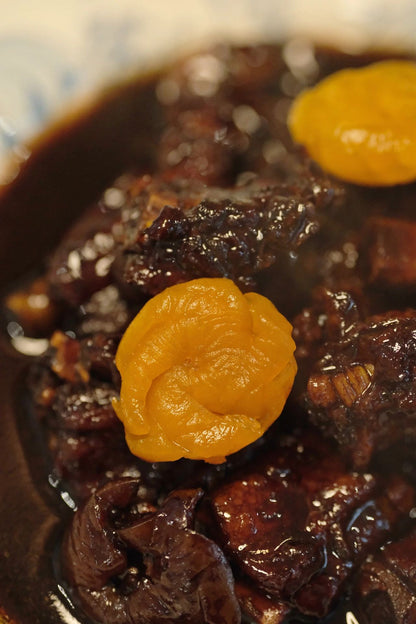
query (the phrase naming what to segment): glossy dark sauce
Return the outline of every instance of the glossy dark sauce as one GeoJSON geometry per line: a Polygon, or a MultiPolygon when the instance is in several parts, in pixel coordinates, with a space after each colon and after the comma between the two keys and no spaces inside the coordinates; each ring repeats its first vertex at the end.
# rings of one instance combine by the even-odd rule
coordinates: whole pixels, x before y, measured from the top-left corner
{"type": "Polygon", "coordinates": [[[137,169],[147,170],[151,167],[161,122],[158,104],[153,87],[157,79],[154,75],[142,80],[139,85],[135,81],[104,93],[99,102],[82,111],[75,118],[62,121],[42,136],[33,146],[33,153],[22,166],[17,180],[2,189],[1,198],[0,259],[0,289],[2,290],[16,278],[40,263],[68,226],[100,193],[116,176],[134,163],[137,169]],[[17,255],[17,249],[24,252],[17,255]]]}
{"type": "MultiPolygon", "coordinates": [[[[37,266],[56,243],[71,221],[83,211],[118,174],[132,164],[146,171],[151,165],[160,125],[157,100],[154,93],[155,75],[138,82],[130,83],[104,94],[98,103],[73,120],[65,121],[38,141],[27,163],[23,165],[16,181],[3,189],[0,202],[0,290],[4,292],[23,274],[37,266]]],[[[61,599],[52,566],[52,556],[62,529],[62,518],[69,510],[48,484],[48,472],[44,460],[44,448],[32,420],[32,426],[25,421],[31,412],[28,397],[22,402],[28,360],[14,352],[4,333],[0,345],[0,388],[1,404],[0,455],[1,459],[0,510],[0,604],[9,616],[21,624],[54,624],[65,620],[59,613],[61,599]]]]}
{"type": "MultiPolygon", "coordinates": [[[[110,92],[96,106],[80,117],[58,128],[40,142],[14,182],[4,190],[0,200],[0,289],[4,291],[29,270],[38,265],[64,232],[70,222],[98,197],[102,190],[119,174],[130,167],[143,172],[152,170],[155,149],[161,129],[160,111],[154,88],[157,77],[153,76],[110,92]]],[[[0,482],[0,605],[19,624],[55,624],[66,621],[68,612],[85,621],[72,607],[57,579],[61,576],[55,553],[71,511],[65,501],[65,492],[53,489],[48,482],[49,469],[44,459],[45,448],[24,389],[27,359],[13,352],[4,336],[0,349],[0,391],[1,403],[0,454],[2,466],[2,477],[0,482]]],[[[336,613],[325,620],[325,624],[356,624],[358,620],[347,604],[340,606],[336,613]]],[[[338,56],[326,55],[325,71],[329,72],[343,63],[338,56]]],[[[347,59],[349,65],[360,65],[371,60],[371,56],[347,59]]]]}

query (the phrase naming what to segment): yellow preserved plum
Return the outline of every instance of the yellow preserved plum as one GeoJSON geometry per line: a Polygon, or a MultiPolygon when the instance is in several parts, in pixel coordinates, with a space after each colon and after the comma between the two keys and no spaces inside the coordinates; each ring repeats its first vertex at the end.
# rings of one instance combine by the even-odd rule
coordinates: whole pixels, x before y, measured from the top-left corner
{"type": "Polygon", "coordinates": [[[322,168],[344,180],[362,185],[383,186],[405,183],[416,180],[416,64],[404,59],[378,62],[359,69],[345,69],[329,76],[312,89],[302,92],[295,100],[289,115],[289,127],[295,142],[304,145],[311,157],[320,164],[322,168]]]}
{"type": "Polygon", "coordinates": [[[172,461],[184,457],[215,463],[224,461],[225,457],[258,439],[280,414],[292,386],[297,367],[294,357],[295,344],[291,336],[292,327],[267,298],[254,293],[243,294],[231,280],[224,278],[203,278],[172,286],[156,296],[145,305],[127,329],[119,345],[116,361],[122,380],[120,399],[114,401],[114,407],[125,428],[126,439],[132,453],[148,461],[172,461]]]}

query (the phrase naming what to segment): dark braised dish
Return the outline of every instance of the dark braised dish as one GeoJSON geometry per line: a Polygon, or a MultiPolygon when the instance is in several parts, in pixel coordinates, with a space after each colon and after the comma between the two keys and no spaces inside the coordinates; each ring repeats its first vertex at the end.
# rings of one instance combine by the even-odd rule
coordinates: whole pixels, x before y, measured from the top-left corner
{"type": "Polygon", "coordinates": [[[68,230],[37,276],[3,298],[9,333],[47,347],[29,364],[25,378],[30,390],[29,405],[43,453],[41,470],[54,488],[53,495],[67,502],[57,537],[46,555],[64,609],[80,622],[108,624],[239,624],[286,624],[290,622],[365,624],[415,624],[416,618],[416,306],[415,185],[367,187],[346,183],[323,171],[290,137],[286,120],[293,98],[304,88],[345,67],[359,67],[383,57],[371,54],[357,56],[317,49],[304,42],[290,42],[285,46],[219,47],[185,59],[158,76],[152,87],[160,118],[154,131],[151,163],[132,162],[68,230]],[[149,462],[131,454],[112,400],[119,395],[121,379],[114,358],[125,330],[147,301],[169,287],[200,278],[229,278],[245,293],[253,291],[269,298],[293,325],[298,374],[282,415],[259,439],[217,464],[182,458],[174,462],[149,462]]]}

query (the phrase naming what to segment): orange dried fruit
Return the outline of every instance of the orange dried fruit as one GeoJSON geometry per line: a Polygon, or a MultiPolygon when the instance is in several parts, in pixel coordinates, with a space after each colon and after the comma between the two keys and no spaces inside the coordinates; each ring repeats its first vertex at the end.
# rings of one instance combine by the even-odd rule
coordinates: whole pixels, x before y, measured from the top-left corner
{"type": "Polygon", "coordinates": [[[114,401],[114,407],[125,428],[126,439],[132,453],[148,461],[171,461],[184,457],[216,463],[259,438],[280,414],[292,386],[297,367],[294,357],[295,344],[291,336],[291,325],[264,296],[253,293],[243,294],[232,281],[224,278],[204,278],[172,286],[156,296],[145,305],[127,329],[119,345],[116,361],[122,380],[120,399],[114,401]]]}
{"type": "Polygon", "coordinates": [[[333,74],[311,89],[303,92],[296,98],[289,114],[289,127],[295,141],[305,146],[309,154],[322,168],[344,180],[363,185],[376,186],[392,185],[410,182],[416,179],[416,63],[404,60],[392,60],[375,63],[359,69],[346,69],[333,74]]]}

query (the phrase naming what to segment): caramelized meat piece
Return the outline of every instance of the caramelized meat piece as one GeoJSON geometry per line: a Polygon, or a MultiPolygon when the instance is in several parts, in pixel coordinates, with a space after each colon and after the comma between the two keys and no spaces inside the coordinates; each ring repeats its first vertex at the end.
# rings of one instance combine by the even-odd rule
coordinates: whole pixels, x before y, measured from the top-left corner
{"type": "Polygon", "coordinates": [[[296,156],[292,154],[294,147],[290,139],[286,125],[275,117],[276,100],[266,96],[262,98],[257,95],[246,100],[233,101],[229,99],[217,98],[201,103],[199,108],[178,110],[176,115],[170,122],[161,138],[158,163],[163,179],[169,181],[181,179],[202,181],[208,185],[230,185],[247,172],[257,171],[261,175],[268,174],[279,179],[295,171],[299,164],[296,156]]]}
{"type": "Polygon", "coordinates": [[[96,292],[78,308],[77,312],[76,327],[76,332],[78,336],[94,336],[98,334],[120,335],[125,329],[137,311],[137,306],[131,311],[127,301],[124,299],[119,290],[114,284],[110,284],[105,288],[96,292]]]}
{"type": "Polygon", "coordinates": [[[220,45],[193,55],[171,68],[163,78],[157,90],[161,100],[169,112],[169,118],[176,115],[178,109],[196,107],[208,98],[229,96],[234,99],[245,97],[249,94],[257,94],[262,89],[275,92],[279,89],[278,79],[286,68],[280,49],[270,45],[262,45],[233,48],[228,45],[220,45]]]}
{"type": "Polygon", "coordinates": [[[365,261],[368,266],[369,280],[384,288],[394,289],[406,287],[415,288],[416,284],[416,223],[409,221],[385,217],[374,217],[366,223],[363,239],[363,248],[362,252],[365,256],[365,261]]]}
{"type": "Polygon", "coordinates": [[[295,486],[281,487],[266,476],[254,473],[221,489],[214,497],[215,508],[227,541],[227,548],[238,560],[246,574],[250,575],[265,591],[282,598],[289,597],[307,582],[311,576],[323,567],[325,558],[323,549],[318,541],[310,538],[305,529],[309,510],[304,494],[295,486]],[[241,519],[236,523],[235,518],[241,519]]]}
{"type": "Polygon", "coordinates": [[[375,451],[384,449],[399,440],[411,437],[416,438],[416,367],[416,313],[410,310],[406,312],[391,312],[371,317],[365,322],[356,323],[349,332],[348,338],[342,342],[329,342],[325,346],[326,355],[317,362],[309,378],[307,388],[307,398],[312,420],[322,428],[327,435],[334,436],[352,456],[356,466],[366,466],[375,451]]]}
{"type": "Polygon", "coordinates": [[[60,331],[55,331],[50,340],[50,345],[53,350],[53,354],[50,360],[51,369],[61,380],[73,382],[82,381],[87,382],[89,379],[89,371],[80,360],[80,352],[81,346],[79,342],[60,331]]]}
{"type": "Polygon", "coordinates": [[[29,386],[33,396],[35,404],[38,408],[51,407],[55,398],[57,388],[63,384],[78,384],[87,383],[92,379],[109,382],[113,381],[118,386],[119,378],[114,359],[118,340],[114,337],[97,334],[93,337],[79,341],[57,329],[50,339],[50,347],[44,355],[30,368],[29,381],[29,386]]]}
{"type": "Polygon", "coordinates": [[[77,512],[63,547],[63,559],[66,578],[75,589],[84,611],[95,620],[118,624],[130,624],[135,621],[147,624],[178,622],[185,624],[239,624],[240,612],[234,592],[234,582],[230,569],[222,552],[214,542],[193,530],[195,507],[202,494],[201,490],[184,490],[173,492],[159,509],[150,513],[149,506],[138,497],[138,482],[134,480],[123,480],[109,484],[92,496],[83,510],[77,512]]]}
{"type": "Polygon", "coordinates": [[[58,426],[67,430],[84,431],[93,431],[112,428],[118,428],[119,422],[117,417],[111,405],[111,400],[114,396],[114,389],[111,385],[91,386],[85,388],[64,384],[57,389],[53,406],[56,416],[58,426]]]}
{"type": "Polygon", "coordinates": [[[71,506],[78,505],[99,487],[108,482],[109,478],[116,478],[126,476],[137,476],[141,474],[128,452],[121,430],[117,436],[112,430],[106,429],[100,431],[81,433],[75,433],[68,430],[58,430],[55,434],[52,430],[49,435],[49,445],[52,456],[53,466],[51,477],[54,486],[58,491],[65,492],[65,501],[71,506]]]}
{"type": "Polygon", "coordinates": [[[335,342],[339,343],[347,340],[350,333],[359,319],[359,311],[350,294],[344,291],[335,292],[323,287],[318,287],[312,293],[312,305],[295,317],[293,324],[293,337],[297,346],[296,357],[298,363],[302,362],[300,369],[300,375],[303,381],[312,364],[316,359],[325,355],[325,346],[327,342],[335,342]]]}
{"type": "MultiPolygon", "coordinates": [[[[173,205],[165,205],[150,225],[142,229],[141,209],[148,215],[147,203],[157,194],[157,181],[145,188],[142,197],[136,198],[130,214],[136,215],[136,229],[134,225],[134,218],[127,216],[124,236],[125,242],[125,264],[123,280],[137,285],[146,292],[153,295],[167,287],[179,282],[201,277],[230,277],[245,290],[253,287],[253,276],[261,270],[273,264],[281,254],[286,254],[295,249],[320,227],[317,212],[333,200],[335,192],[326,181],[309,180],[306,184],[301,177],[296,184],[288,185],[259,180],[230,189],[183,187],[177,194],[173,205]]],[[[162,185],[162,197],[166,190],[166,185],[162,185]]]]}
{"type": "Polygon", "coordinates": [[[416,530],[412,532],[398,541],[394,541],[384,546],[377,555],[368,559],[363,565],[354,588],[354,603],[357,607],[360,624],[411,624],[416,621],[416,530]]]}
{"type": "Polygon", "coordinates": [[[38,411],[45,425],[45,431],[53,465],[52,471],[54,479],[65,482],[65,487],[76,500],[83,500],[93,488],[107,480],[109,476],[136,469],[136,464],[125,443],[123,428],[112,407],[112,398],[117,395],[119,377],[113,360],[118,342],[115,337],[99,334],[79,341],[61,332],[55,332],[51,340],[51,348],[36,367],[32,367],[30,383],[33,389],[38,411]]]}
{"type": "Polygon", "coordinates": [[[119,340],[117,336],[101,333],[97,333],[87,338],[80,340],[80,360],[89,371],[91,376],[107,381],[112,381],[116,387],[118,386],[119,376],[114,360],[119,340]]]}
{"type": "Polygon", "coordinates": [[[123,428],[112,407],[111,400],[115,393],[114,388],[108,384],[95,385],[63,384],[56,389],[49,421],[49,446],[54,464],[53,473],[54,478],[64,482],[72,497],[81,501],[98,485],[108,480],[108,475],[122,474],[135,469],[136,462],[129,452],[125,443],[123,428]]]}
{"type": "Polygon", "coordinates": [[[183,178],[201,180],[210,185],[231,185],[239,173],[246,171],[262,171],[266,164],[285,154],[288,143],[293,148],[286,125],[276,113],[278,99],[270,94],[281,94],[279,80],[285,68],[282,57],[269,46],[232,50],[226,46],[219,46],[214,49],[194,55],[173,67],[159,83],[157,93],[163,105],[168,123],[161,140],[158,155],[158,164],[165,179],[183,178]]]}
{"type": "Polygon", "coordinates": [[[75,307],[89,298],[92,294],[108,285],[111,281],[111,268],[115,255],[115,243],[111,229],[119,214],[117,210],[105,211],[98,205],[92,207],[69,231],[50,259],[46,279],[49,284],[53,297],[75,307]]]}
{"type": "Polygon", "coordinates": [[[118,341],[115,337],[97,333],[93,336],[79,341],[60,331],[56,331],[51,338],[50,342],[51,348],[49,355],[45,358],[45,362],[62,381],[68,381],[72,383],[83,382],[88,382],[91,376],[110,381],[118,380],[118,373],[114,361],[118,341]]]}
{"type": "Polygon", "coordinates": [[[167,128],[161,138],[159,150],[158,164],[163,173],[164,179],[171,180],[179,178],[200,180],[210,185],[215,184],[224,184],[232,182],[236,166],[237,156],[247,145],[244,135],[240,133],[229,118],[229,114],[220,115],[221,108],[225,108],[224,113],[229,112],[230,106],[223,102],[219,102],[215,108],[208,106],[194,110],[185,110],[179,113],[177,117],[167,128]]]}
{"type": "Polygon", "coordinates": [[[243,612],[250,622],[254,622],[257,624],[285,624],[289,615],[291,610],[289,605],[282,601],[274,600],[270,597],[255,590],[255,588],[251,585],[238,581],[235,586],[236,594],[243,612]]]}
{"type": "Polygon", "coordinates": [[[414,491],[400,478],[387,482],[371,473],[361,474],[349,471],[338,453],[315,434],[304,434],[291,438],[281,437],[280,441],[264,460],[242,471],[241,475],[218,489],[212,496],[212,505],[226,551],[244,574],[250,578],[266,594],[293,607],[303,614],[319,618],[327,615],[352,573],[369,552],[373,551],[414,505],[414,491]]]}

